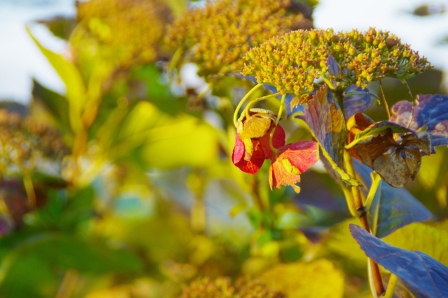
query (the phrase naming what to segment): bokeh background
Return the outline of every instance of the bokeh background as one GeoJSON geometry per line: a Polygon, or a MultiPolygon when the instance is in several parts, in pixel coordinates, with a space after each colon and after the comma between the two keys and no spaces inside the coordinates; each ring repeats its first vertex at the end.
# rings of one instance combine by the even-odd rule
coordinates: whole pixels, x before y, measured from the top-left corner
{"type": "MultiPolygon", "coordinates": [[[[108,31],[97,22],[87,29],[80,25],[79,15],[109,21],[127,11],[108,4],[121,2],[95,0],[98,4],[80,13],[72,0],[1,0],[0,5],[0,109],[0,232],[0,297],[286,297],[370,297],[365,256],[346,230],[349,216],[341,191],[320,164],[303,175],[299,196],[287,188],[269,192],[266,167],[255,177],[240,172],[229,160],[236,135],[231,121],[234,107],[250,83],[244,82],[235,87],[233,79],[215,84],[213,92],[201,93],[208,84],[196,75],[196,67],[189,63],[177,73],[176,80],[170,80],[170,64],[174,53],[157,48],[164,36],[144,34],[172,22],[190,5],[200,7],[204,2],[128,0],[136,24],[120,36],[123,40],[115,44],[107,37],[108,31]],[[100,47],[88,30],[105,33],[106,46],[100,47]],[[140,55],[126,56],[124,48],[135,50],[140,55]],[[157,3],[157,10],[142,3],[157,3]],[[194,101],[203,95],[206,101],[194,101]],[[77,106],[81,97],[84,107],[77,106]]],[[[376,28],[393,32],[433,63],[434,69],[409,80],[412,93],[448,93],[448,3],[444,1],[386,1],[305,1],[313,8],[312,17],[315,28],[343,30],[376,28]]],[[[422,250],[444,264],[448,264],[447,194],[448,176],[445,169],[448,162],[447,148],[440,148],[436,155],[425,158],[419,177],[406,188],[435,215],[433,225],[413,224],[386,240],[402,248],[422,250]]],[[[408,91],[398,80],[386,79],[383,84],[389,104],[409,98],[408,91]]],[[[291,140],[310,136],[296,124],[284,124],[291,140]]],[[[384,117],[384,108],[375,105],[368,111],[376,121],[384,117]]],[[[400,284],[397,291],[404,297],[411,294],[400,284]]],[[[378,84],[368,87],[378,93],[378,84]]]]}

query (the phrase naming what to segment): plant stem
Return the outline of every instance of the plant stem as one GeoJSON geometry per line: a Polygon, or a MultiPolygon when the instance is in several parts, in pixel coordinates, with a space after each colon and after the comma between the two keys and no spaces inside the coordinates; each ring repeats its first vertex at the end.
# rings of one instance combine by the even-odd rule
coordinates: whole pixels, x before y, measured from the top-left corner
{"type": "Polygon", "coordinates": [[[28,204],[29,208],[32,209],[36,208],[37,201],[35,192],[32,180],[29,174],[25,174],[23,178],[23,182],[25,190],[27,196],[28,204]]]}
{"type": "Polygon", "coordinates": [[[373,171],[371,175],[372,179],[372,183],[368,193],[364,207],[366,210],[370,210],[370,208],[376,193],[380,184],[382,180],[380,175],[377,173],[373,171]]]}
{"type": "Polygon", "coordinates": [[[237,127],[237,122],[239,111],[246,100],[259,88],[264,84],[262,84],[260,83],[253,87],[241,100],[238,104],[235,110],[233,118],[234,126],[237,127]]]}
{"type": "MultiPolygon", "coordinates": [[[[363,228],[370,233],[370,229],[367,218],[367,212],[363,203],[359,187],[355,186],[351,186],[351,197],[347,198],[347,200],[353,200],[353,203],[360,215],[358,217],[363,228]]],[[[368,260],[370,265],[371,274],[373,282],[377,296],[380,296],[384,294],[384,287],[382,283],[382,280],[378,265],[373,260],[369,258],[368,260]]],[[[350,176],[356,177],[356,173],[354,168],[352,159],[350,155],[349,151],[344,149],[344,161],[345,169],[350,176]]]]}
{"type": "Polygon", "coordinates": [[[398,276],[394,274],[391,274],[388,284],[386,293],[385,294],[384,298],[393,298],[393,296],[398,279],[398,276]]]}
{"type": "Polygon", "coordinates": [[[284,106],[284,103],[286,98],[286,94],[283,94],[282,96],[280,105],[278,113],[276,120],[276,123],[275,124],[277,125],[282,115],[283,110],[284,106]]]}
{"type": "Polygon", "coordinates": [[[391,119],[389,118],[391,117],[389,107],[387,101],[385,97],[384,91],[382,85],[382,81],[380,80],[379,82],[380,86],[381,98],[385,108],[387,116],[387,119],[391,119]]]}

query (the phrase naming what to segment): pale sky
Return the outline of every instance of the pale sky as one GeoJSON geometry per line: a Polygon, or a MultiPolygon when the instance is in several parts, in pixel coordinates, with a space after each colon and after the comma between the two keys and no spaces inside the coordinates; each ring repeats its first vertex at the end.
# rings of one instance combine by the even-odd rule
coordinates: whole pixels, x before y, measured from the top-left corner
{"type": "MultiPolygon", "coordinates": [[[[436,67],[443,69],[448,73],[448,45],[436,46],[438,40],[448,35],[448,13],[429,17],[415,17],[408,13],[414,8],[426,2],[434,4],[442,4],[448,10],[448,0],[321,0],[314,13],[315,27],[320,29],[332,27],[336,30],[349,30],[353,28],[364,30],[371,26],[394,33],[422,55],[426,56],[436,67]]],[[[31,77],[35,76],[44,84],[60,92],[64,92],[64,87],[57,75],[52,69],[30,39],[24,28],[26,23],[38,18],[48,17],[56,14],[71,15],[75,14],[74,0],[0,0],[0,99],[13,99],[25,103],[29,100],[31,88],[31,77]]],[[[53,50],[62,51],[64,46],[41,28],[35,28],[34,32],[53,50]]],[[[448,80],[445,74],[445,87],[448,80]]]]}

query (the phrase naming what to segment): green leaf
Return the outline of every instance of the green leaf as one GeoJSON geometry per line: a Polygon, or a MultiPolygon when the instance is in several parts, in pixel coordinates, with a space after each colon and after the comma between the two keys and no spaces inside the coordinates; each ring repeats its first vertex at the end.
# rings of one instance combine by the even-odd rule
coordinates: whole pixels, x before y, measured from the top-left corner
{"type": "Polygon", "coordinates": [[[33,79],[33,87],[32,91],[33,97],[33,103],[41,104],[50,114],[64,133],[71,133],[71,130],[69,118],[69,107],[67,99],[63,96],[47,88],[38,82],[37,80],[33,79]]]}
{"type": "MultiPolygon", "coordinates": [[[[72,234],[46,232],[42,233],[38,232],[23,231],[12,236],[2,238],[0,242],[0,254],[1,258],[0,269],[0,293],[15,293],[18,286],[24,293],[38,293],[48,287],[58,285],[50,283],[58,280],[60,273],[73,268],[81,274],[88,273],[98,275],[114,273],[121,273],[136,274],[142,272],[142,265],[140,259],[132,252],[122,249],[111,249],[102,241],[92,241],[83,239],[72,234]],[[43,289],[40,284],[44,285],[43,289]]],[[[53,293],[57,289],[49,288],[53,293]]]]}
{"type": "Polygon", "coordinates": [[[218,152],[217,148],[218,140],[217,134],[213,128],[199,119],[187,114],[180,114],[174,117],[166,114],[162,112],[149,102],[139,102],[124,120],[122,128],[118,133],[118,142],[111,147],[110,151],[114,158],[128,158],[131,151],[135,158],[146,167],[161,168],[167,169],[182,166],[208,166],[216,160],[218,152]]]}
{"type": "Polygon", "coordinates": [[[83,104],[86,98],[86,88],[81,75],[75,64],[65,58],[61,55],[51,51],[43,46],[36,38],[27,26],[26,30],[39,49],[57,73],[64,83],[66,87],[66,97],[69,103],[70,121],[73,130],[76,131],[81,128],[81,115],[83,107],[83,104]]]}

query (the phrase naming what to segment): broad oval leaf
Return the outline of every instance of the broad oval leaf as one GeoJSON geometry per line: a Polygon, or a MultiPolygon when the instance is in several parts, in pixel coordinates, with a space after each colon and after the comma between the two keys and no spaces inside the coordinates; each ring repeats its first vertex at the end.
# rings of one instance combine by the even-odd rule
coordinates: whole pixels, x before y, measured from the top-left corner
{"type": "MultiPolygon", "coordinates": [[[[374,225],[375,235],[380,238],[384,237],[403,226],[407,225],[414,222],[422,222],[430,219],[432,216],[431,212],[405,189],[403,188],[395,188],[385,183],[381,182],[381,183],[370,209],[371,221],[374,221],[374,225]]],[[[356,171],[358,172],[367,188],[369,189],[371,184],[370,173],[373,171],[368,167],[357,160],[353,160],[356,171]]]]}
{"type": "Polygon", "coordinates": [[[393,115],[390,120],[414,130],[417,130],[426,128],[431,138],[431,145],[432,153],[435,153],[434,147],[448,145],[448,95],[442,95],[438,94],[434,95],[424,94],[419,94],[417,97],[417,104],[413,106],[409,101],[401,101],[392,106],[391,111],[393,115]]]}
{"type": "Polygon", "coordinates": [[[329,87],[325,85],[315,93],[317,94],[311,96],[305,107],[305,113],[300,118],[306,122],[313,133],[323,147],[328,152],[329,156],[338,167],[343,168],[343,154],[344,146],[347,136],[347,132],[345,126],[345,121],[344,116],[332,92],[327,88],[329,87]]]}
{"type": "Polygon", "coordinates": [[[397,276],[419,297],[428,297],[432,298],[441,297],[448,297],[448,268],[422,252],[414,251],[409,251],[392,246],[382,241],[369,233],[359,226],[351,224],[349,227],[353,237],[357,240],[366,255],[385,268],[397,276]]]}

